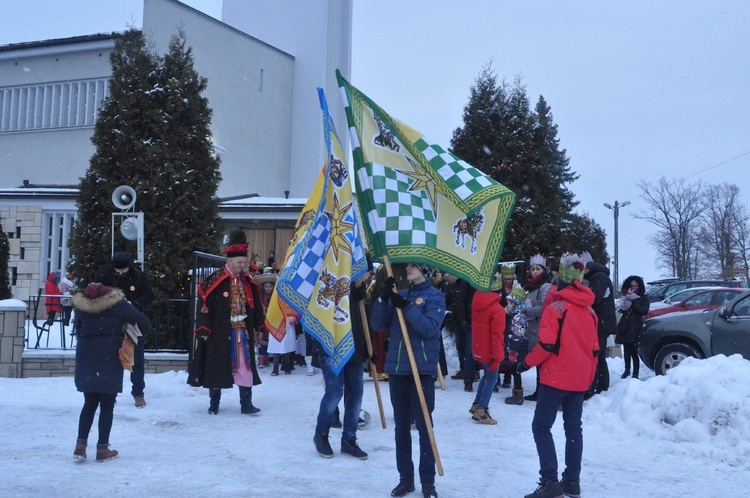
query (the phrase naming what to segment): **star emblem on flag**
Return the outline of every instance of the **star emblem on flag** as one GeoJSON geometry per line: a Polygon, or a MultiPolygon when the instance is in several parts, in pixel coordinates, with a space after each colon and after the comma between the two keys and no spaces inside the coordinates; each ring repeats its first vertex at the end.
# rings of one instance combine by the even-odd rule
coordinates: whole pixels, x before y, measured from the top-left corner
{"type": "Polygon", "coordinates": [[[352,231],[355,226],[351,223],[344,220],[352,207],[352,201],[340,207],[340,202],[337,193],[333,193],[333,209],[330,211],[323,211],[330,221],[331,225],[330,246],[336,262],[339,258],[339,251],[343,251],[351,255],[352,253],[352,246],[346,235],[352,231]]]}
{"type": "Polygon", "coordinates": [[[437,184],[425,168],[421,166],[418,162],[406,155],[403,156],[405,158],[414,171],[410,172],[402,170],[402,173],[415,181],[409,189],[410,191],[423,190],[425,191],[432,207],[433,212],[437,213],[437,195],[439,188],[437,184]]]}

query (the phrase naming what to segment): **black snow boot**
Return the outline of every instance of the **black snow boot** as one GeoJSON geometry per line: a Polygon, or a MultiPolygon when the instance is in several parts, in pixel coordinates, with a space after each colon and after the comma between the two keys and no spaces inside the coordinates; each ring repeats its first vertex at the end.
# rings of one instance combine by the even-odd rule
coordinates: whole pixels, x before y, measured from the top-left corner
{"type": "Polygon", "coordinates": [[[261,410],[252,404],[252,387],[248,387],[240,386],[239,388],[241,411],[242,414],[255,414],[261,410]]]}
{"type": "Polygon", "coordinates": [[[218,414],[221,395],[221,389],[209,389],[210,407],[209,405],[208,413],[214,415],[218,414]]]}
{"type": "Polygon", "coordinates": [[[540,477],[537,489],[532,493],[524,496],[524,498],[563,498],[563,490],[560,482],[540,477]]]}

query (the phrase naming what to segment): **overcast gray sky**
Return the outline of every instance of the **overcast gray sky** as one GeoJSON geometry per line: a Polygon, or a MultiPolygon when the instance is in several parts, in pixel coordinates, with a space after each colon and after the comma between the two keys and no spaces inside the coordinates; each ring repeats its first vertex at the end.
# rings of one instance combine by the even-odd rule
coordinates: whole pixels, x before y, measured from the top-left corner
{"type": "MultiPolygon", "coordinates": [[[[582,177],[570,186],[580,204],[578,209],[594,218],[607,231],[609,253],[614,254],[613,213],[602,204],[631,201],[619,214],[620,278],[635,273],[651,279],[665,274],[655,268],[656,253],[646,239],[655,229],[630,215],[644,209],[636,183],[641,180],[654,182],[662,176],[714,183],[732,182],[740,187],[745,203],[750,202],[750,2],[743,0],[611,0],[513,2],[468,0],[354,0],[352,83],[394,116],[446,147],[461,119],[471,86],[483,66],[490,61],[500,78],[523,77],[532,106],[542,94],[552,109],[562,147],[567,150],[571,168],[582,177]]],[[[142,0],[0,0],[4,14],[0,19],[0,44],[123,30],[128,23],[141,24],[142,0]]],[[[187,4],[220,19],[221,0],[184,0],[187,4]]]]}

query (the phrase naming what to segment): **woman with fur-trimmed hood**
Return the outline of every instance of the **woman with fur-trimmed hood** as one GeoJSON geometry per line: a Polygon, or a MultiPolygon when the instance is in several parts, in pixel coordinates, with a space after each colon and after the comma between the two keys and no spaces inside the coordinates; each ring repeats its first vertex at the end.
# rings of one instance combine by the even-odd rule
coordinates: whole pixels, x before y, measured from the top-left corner
{"type": "Polygon", "coordinates": [[[99,283],[90,283],[83,292],[75,295],[71,301],[75,310],[75,327],[77,334],[75,369],[75,383],[77,390],[84,394],[84,404],[79,419],[78,438],[73,457],[82,460],[86,459],[87,439],[98,407],[100,411],[96,461],[105,461],[116,457],[119,452],[109,449],[109,437],[112,425],[114,404],[118,393],[122,392],[123,376],[123,367],[119,358],[119,350],[122,344],[123,326],[125,322],[136,324],[144,335],[151,329],[151,323],[147,317],[126,300],[122,291],[99,283]]]}

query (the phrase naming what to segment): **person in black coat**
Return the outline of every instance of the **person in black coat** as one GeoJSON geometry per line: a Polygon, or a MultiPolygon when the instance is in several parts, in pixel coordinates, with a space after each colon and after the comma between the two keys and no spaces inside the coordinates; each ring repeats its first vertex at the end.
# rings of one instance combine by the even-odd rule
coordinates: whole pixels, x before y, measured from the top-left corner
{"type": "Polygon", "coordinates": [[[630,374],[631,359],[633,364],[633,378],[638,378],[639,372],[638,342],[645,318],[649,310],[649,300],[645,296],[645,286],[642,278],[638,276],[630,276],[623,281],[621,290],[622,296],[619,312],[623,314],[617,326],[616,343],[623,345],[623,353],[625,365],[625,370],[621,378],[627,378],[630,374]]]}
{"type": "Polygon", "coordinates": [[[207,277],[197,288],[199,297],[196,316],[196,328],[194,332],[198,339],[195,354],[189,369],[188,383],[193,386],[208,388],[210,401],[208,413],[214,415],[218,414],[222,389],[232,388],[235,383],[239,386],[241,414],[255,414],[261,410],[252,404],[252,387],[262,383],[257,370],[254,348],[254,333],[264,322],[264,314],[260,299],[259,287],[246,272],[248,266],[247,249],[244,232],[238,230],[230,234],[230,244],[224,251],[228,261],[224,266],[207,277]]]}
{"type": "Polygon", "coordinates": [[[147,317],[126,300],[122,291],[97,283],[90,283],[83,292],[73,296],[72,304],[76,311],[75,322],[78,338],[76,349],[75,370],[75,383],[77,390],[84,393],[84,404],[79,417],[78,439],[73,457],[82,460],[86,458],[87,439],[98,407],[100,411],[98,426],[99,432],[97,446],[97,462],[117,457],[118,452],[109,448],[109,439],[113,418],[113,411],[117,393],[122,393],[123,369],[118,352],[122,344],[123,326],[125,322],[136,324],[143,334],[150,330],[151,324],[147,317]]]}
{"type": "MultiPolygon", "coordinates": [[[[126,252],[117,251],[113,254],[111,264],[100,266],[96,273],[94,281],[119,289],[123,292],[126,299],[139,311],[144,312],[146,307],[154,301],[154,294],[145,274],[136,268],[132,259],[126,252]]],[[[144,395],[145,385],[145,372],[144,368],[145,340],[141,340],[135,347],[134,364],[130,377],[132,387],[131,392],[137,408],[143,408],[146,404],[144,395]]]]}
{"type": "Polygon", "coordinates": [[[598,317],[598,336],[600,351],[597,368],[597,373],[587,397],[608,390],[610,383],[610,375],[605,354],[608,336],[616,333],[616,312],[614,290],[608,267],[590,260],[586,265],[584,278],[588,281],[589,287],[594,294],[595,298],[592,308],[598,317]]]}

